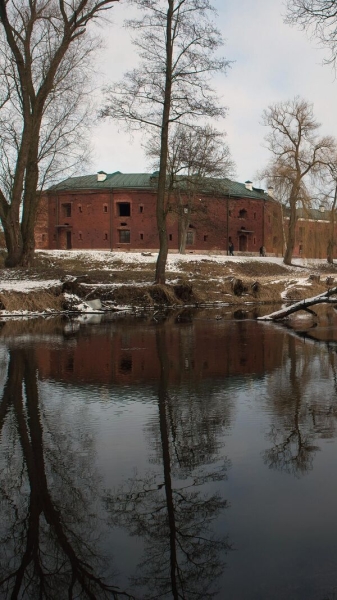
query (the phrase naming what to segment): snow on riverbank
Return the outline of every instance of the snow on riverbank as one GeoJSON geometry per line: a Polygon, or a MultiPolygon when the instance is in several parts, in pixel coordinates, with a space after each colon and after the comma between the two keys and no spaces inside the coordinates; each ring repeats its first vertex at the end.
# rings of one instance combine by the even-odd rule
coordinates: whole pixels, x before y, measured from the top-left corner
{"type": "MultiPolygon", "coordinates": [[[[118,265],[121,269],[124,263],[127,268],[132,267],[137,270],[147,265],[155,265],[157,258],[157,252],[145,253],[135,252],[86,251],[70,250],[36,251],[49,259],[51,273],[54,265],[53,259],[59,261],[76,260],[85,262],[88,267],[88,274],[90,274],[90,264],[94,264],[93,268],[97,269],[97,264],[101,264],[102,271],[115,270],[118,265]]],[[[281,266],[286,270],[294,267],[285,267],[282,257],[238,256],[228,256],[224,254],[188,254],[184,255],[169,253],[167,260],[167,272],[179,272],[181,265],[188,263],[208,262],[232,266],[235,272],[235,264],[252,263],[275,264],[281,266]]],[[[59,280],[51,279],[37,280],[30,278],[28,270],[26,275],[17,274],[15,270],[2,270],[0,284],[0,291],[8,291],[27,292],[49,288],[58,284],[59,280]]],[[[293,259],[293,266],[298,267],[318,268],[322,265],[326,265],[326,260],[293,259]]]]}

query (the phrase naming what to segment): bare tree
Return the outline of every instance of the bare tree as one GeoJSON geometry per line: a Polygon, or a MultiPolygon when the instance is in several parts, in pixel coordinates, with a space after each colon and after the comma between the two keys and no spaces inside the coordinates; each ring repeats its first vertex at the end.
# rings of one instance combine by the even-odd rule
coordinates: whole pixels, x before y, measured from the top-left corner
{"type": "MultiPolygon", "coordinates": [[[[168,144],[167,185],[168,200],[166,209],[176,213],[178,217],[179,241],[179,252],[185,254],[187,232],[190,224],[192,214],[206,212],[206,207],[202,196],[217,195],[223,191],[223,178],[233,176],[235,167],[228,145],[225,140],[225,134],[210,126],[187,127],[180,124],[172,129],[168,144]]],[[[158,168],[160,149],[159,138],[153,135],[146,147],[146,154],[153,159],[153,167],[158,168]]]]}
{"type": "MultiPolygon", "coordinates": [[[[1,135],[0,154],[2,166],[0,178],[0,216],[4,231],[8,254],[5,266],[30,265],[34,251],[34,229],[39,198],[38,188],[44,181],[47,172],[57,172],[66,153],[68,164],[74,148],[75,132],[78,124],[78,109],[80,101],[81,84],[84,80],[82,68],[88,67],[88,59],[95,46],[95,42],[86,32],[87,25],[97,18],[117,0],[76,0],[70,4],[62,0],[58,2],[35,0],[27,1],[0,0],[0,127],[1,135]]],[[[79,121],[85,120],[85,110],[81,115],[79,121]]]]}
{"type": "Polygon", "coordinates": [[[268,180],[274,187],[277,195],[289,207],[289,217],[286,249],[284,259],[285,264],[291,264],[295,243],[296,209],[300,206],[308,207],[311,203],[310,184],[326,170],[328,173],[328,165],[332,162],[336,149],[335,139],[329,136],[320,137],[317,132],[320,125],[314,118],[312,104],[296,96],[294,99],[269,106],[263,113],[263,125],[270,127],[270,132],[266,137],[267,146],[272,154],[270,162],[260,175],[268,180]]]}
{"type": "Polygon", "coordinates": [[[304,30],[320,41],[323,47],[327,47],[330,52],[329,56],[324,62],[336,66],[337,50],[337,17],[336,4],[334,0],[288,0],[287,5],[287,12],[285,22],[291,25],[298,25],[304,30]]]}
{"type": "Polygon", "coordinates": [[[217,57],[215,53],[223,43],[221,35],[211,18],[216,13],[209,0],[160,0],[156,2],[145,0],[128,0],[133,5],[142,11],[140,18],[127,22],[127,26],[138,34],[134,42],[139,52],[141,62],[138,68],[126,73],[123,80],[108,90],[106,104],[102,114],[124,122],[127,126],[141,129],[156,128],[160,142],[160,155],[157,200],[157,224],[160,248],[157,261],[155,279],[156,283],[165,283],[165,272],[168,249],[166,222],[166,189],[169,135],[170,124],[179,122],[192,124],[199,118],[224,116],[224,110],[210,85],[210,76],[217,72],[225,72],[229,62],[217,57]]]}

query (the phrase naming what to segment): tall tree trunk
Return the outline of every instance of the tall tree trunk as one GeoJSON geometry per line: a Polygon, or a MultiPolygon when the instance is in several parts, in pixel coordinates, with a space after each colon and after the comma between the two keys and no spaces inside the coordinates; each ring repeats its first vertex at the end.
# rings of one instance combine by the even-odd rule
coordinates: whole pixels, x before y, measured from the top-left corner
{"type": "Polygon", "coordinates": [[[336,184],[334,198],[331,210],[329,229],[329,237],[327,247],[327,261],[329,264],[333,264],[334,244],[334,240],[335,218],[335,212],[337,200],[337,182],[336,184]]]}
{"type": "Polygon", "coordinates": [[[168,249],[168,244],[166,222],[166,189],[167,169],[168,147],[169,123],[171,101],[172,79],[172,54],[173,50],[172,35],[172,23],[174,4],[174,0],[168,0],[168,6],[166,28],[166,65],[165,90],[161,131],[161,140],[160,161],[157,196],[157,225],[159,241],[159,251],[156,265],[155,280],[156,284],[165,284],[166,278],[165,274],[168,249]]]}
{"type": "Polygon", "coordinates": [[[5,267],[10,268],[14,267],[20,264],[22,255],[22,237],[18,211],[16,210],[14,206],[11,206],[2,221],[4,232],[7,251],[7,256],[5,260],[5,267]]]}
{"type": "Polygon", "coordinates": [[[295,239],[296,217],[296,198],[297,196],[292,193],[290,197],[290,214],[288,228],[288,232],[286,249],[283,262],[287,265],[291,265],[295,244],[295,239]]]}
{"type": "Polygon", "coordinates": [[[181,205],[181,213],[179,217],[178,229],[179,235],[179,253],[181,254],[185,254],[186,252],[186,245],[187,233],[189,222],[189,215],[185,215],[183,207],[181,205]]]}
{"type": "Polygon", "coordinates": [[[39,132],[41,124],[41,119],[38,119],[34,129],[34,141],[31,145],[28,156],[25,183],[25,188],[23,198],[23,207],[21,231],[22,231],[22,241],[23,245],[22,250],[21,265],[27,267],[31,266],[34,257],[35,243],[35,238],[34,233],[36,221],[37,208],[39,200],[39,193],[37,189],[39,173],[37,155],[38,157],[39,132]]]}

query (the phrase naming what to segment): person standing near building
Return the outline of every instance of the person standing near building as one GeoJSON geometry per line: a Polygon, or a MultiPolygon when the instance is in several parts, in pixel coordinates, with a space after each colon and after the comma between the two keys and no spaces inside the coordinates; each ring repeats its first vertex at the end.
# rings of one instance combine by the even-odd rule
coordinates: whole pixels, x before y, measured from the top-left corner
{"type": "Polygon", "coordinates": [[[229,254],[230,256],[234,256],[234,245],[232,241],[230,241],[229,244],[229,254]]]}

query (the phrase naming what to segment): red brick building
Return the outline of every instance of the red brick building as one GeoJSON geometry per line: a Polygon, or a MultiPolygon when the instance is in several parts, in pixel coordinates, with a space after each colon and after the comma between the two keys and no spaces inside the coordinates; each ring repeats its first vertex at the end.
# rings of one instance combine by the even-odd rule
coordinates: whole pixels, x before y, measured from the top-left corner
{"type": "MultiPolygon", "coordinates": [[[[136,250],[158,250],[158,241],[156,221],[156,174],[124,174],[117,172],[109,175],[102,172],[94,175],[70,178],[54,186],[47,191],[42,201],[41,216],[47,209],[48,231],[44,232],[41,226],[36,231],[36,244],[38,248],[63,249],[136,250]]],[[[220,182],[216,193],[206,193],[198,195],[189,206],[189,223],[186,248],[187,252],[227,252],[229,241],[233,242],[235,252],[257,253],[263,244],[269,252],[282,253],[281,217],[280,206],[273,198],[261,189],[254,188],[250,182],[242,184],[226,179],[220,182]]],[[[177,202],[171,197],[167,221],[169,251],[177,251],[179,247],[179,214],[177,202]]],[[[182,205],[179,210],[188,210],[182,205]]]]}
{"type": "MultiPolygon", "coordinates": [[[[84,249],[140,251],[158,249],[158,240],[156,220],[156,196],[157,174],[124,174],[117,172],[110,174],[100,172],[94,175],[69,178],[50,188],[42,197],[35,234],[37,249],[84,249]]],[[[169,251],[177,251],[180,244],[180,234],[179,221],[183,212],[188,211],[189,225],[186,238],[186,252],[215,252],[226,253],[231,240],[234,245],[234,252],[257,254],[263,245],[268,253],[282,256],[288,221],[282,214],[281,205],[270,194],[254,186],[248,181],[244,184],[225,179],[218,182],[211,192],[198,195],[184,206],[184,197],[180,205],[175,197],[171,196],[168,209],[167,226],[169,251]]],[[[296,232],[295,256],[325,258],[329,226],[329,212],[322,210],[299,211],[296,232]]]]}

